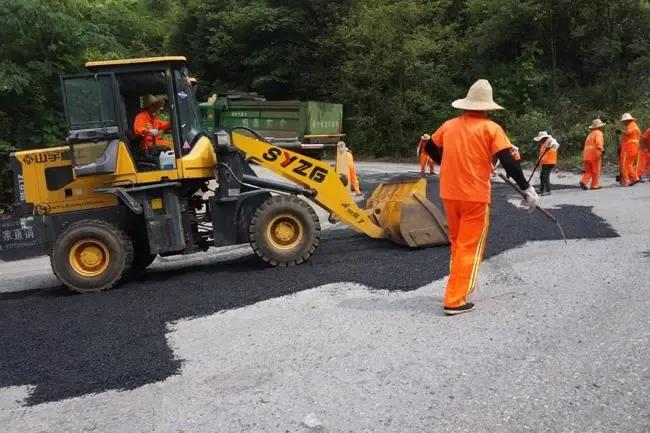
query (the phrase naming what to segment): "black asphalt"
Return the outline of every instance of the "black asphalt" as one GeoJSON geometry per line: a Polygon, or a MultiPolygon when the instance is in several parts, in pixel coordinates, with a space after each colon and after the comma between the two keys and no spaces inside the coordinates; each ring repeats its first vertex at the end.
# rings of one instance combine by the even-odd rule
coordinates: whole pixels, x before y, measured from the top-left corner
{"type": "MultiPolygon", "coordinates": [[[[380,289],[409,291],[445,276],[448,269],[448,247],[413,250],[396,246],[387,241],[373,240],[349,230],[324,231],[321,245],[309,263],[288,269],[264,268],[253,255],[216,265],[202,265],[174,271],[148,271],[111,291],[95,295],[74,295],[59,287],[0,295],[0,387],[30,385],[36,386],[27,403],[31,405],[115,389],[131,389],[162,380],[180,371],[183,360],[175,358],[165,338],[168,323],[181,319],[208,315],[218,311],[235,308],[329,283],[344,281],[354,282],[380,289]]],[[[490,236],[486,253],[488,257],[519,246],[527,241],[560,239],[556,227],[537,213],[531,215],[506,203],[506,196],[512,193],[505,185],[495,185],[490,236]]],[[[567,205],[552,211],[563,224],[568,237],[593,239],[618,236],[616,232],[588,207],[567,205]]],[[[379,179],[366,176],[363,188],[366,193],[372,190],[379,179]]],[[[561,254],[563,243],[550,245],[549,254],[561,254]]],[[[428,194],[437,202],[437,183],[431,182],[428,194]]]]}

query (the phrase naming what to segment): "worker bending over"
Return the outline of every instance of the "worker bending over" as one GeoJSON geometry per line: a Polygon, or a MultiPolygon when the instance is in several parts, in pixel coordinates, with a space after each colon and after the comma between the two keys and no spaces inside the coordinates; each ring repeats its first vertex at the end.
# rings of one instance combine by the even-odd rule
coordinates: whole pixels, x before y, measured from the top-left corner
{"type": "Polygon", "coordinates": [[[425,134],[420,137],[417,149],[417,153],[419,158],[420,166],[420,170],[421,176],[425,176],[425,172],[428,165],[430,175],[434,175],[434,167],[435,167],[433,159],[430,157],[426,150],[426,146],[430,139],[431,138],[429,134],[425,134]]]}
{"type": "Polygon", "coordinates": [[[624,127],[623,134],[623,141],[621,147],[621,153],[619,162],[621,175],[620,186],[632,186],[639,182],[639,178],[636,171],[638,162],[639,152],[640,130],[636,123],[636,119],[633,118],[630,113],[624,113],[621,118],[624,127]]]}
{"type": "Polygon", "coordinates": [[[532,139],[539,143],[539,153],[538,162],[541,166],[540,177],[540,195],[550,195],[551,193],[550,174],[557,163],[557,159],[559,144],[554,138],[545,131],[540,131],[537,136],[532,139]]]}
{"type": "Polygon", "coordinates": [[[463,114],[447,121],[431,136],[436,147],[431,157],[440,165],[440,195],[443,202],[447,218],[451,245],[450,272],[443,304],[444,312],[449,316],[474,310],[474,304],[467,301],[468,297],[475,289],[488,235],[491,194],[490,176],[493,170],[492,159],[496,156],[508,174],[525,193],[528,207],[533,210],[539,202],[538,194],[527,182],[519,164],[511,155],[512,145],[503,129],[496,123],[488,119],[487,112],[503,109],[493,101],[491,86],[487,80],[479,80],[470,87],[466,98],[454,101],[451,106],[464,110],[463,114]]]}
{"type": "Polygon", "coordinates": [[[637,174],[639,178],[639,182],[644,182],[642,178],[645,173],[650,181],[650,127],[642,134],[640,141],[639,163],[637,169],[637,174]]]}
{"type": "Polygon", "coordinates": [[[148,154],[155,150],[161,150],[160,147],[166,148],[166,150],[173,149],[172,143],[160,137],[163,132],[170,132],[171,129],[170,122],[162,120],[157,117],[157,113],[161,110],[165,103],[164,98],[151,95],[145,95],[143,99],[143,109],[135,116],[133,130],[135,135],[141,138],[139,146],[144,153],[148,154]]]}
{"type": "Polygon", "coordinates": [[[590,128],[590,132],[584,142],[583,155],[584,174],[579,184],[582,189],[587,190],[591,189],[593,190],[600,189],[600,177],[602,161],[602,156],[605,144],[603,131],[606,124],[599,119],[594,119],[590,128]]]}

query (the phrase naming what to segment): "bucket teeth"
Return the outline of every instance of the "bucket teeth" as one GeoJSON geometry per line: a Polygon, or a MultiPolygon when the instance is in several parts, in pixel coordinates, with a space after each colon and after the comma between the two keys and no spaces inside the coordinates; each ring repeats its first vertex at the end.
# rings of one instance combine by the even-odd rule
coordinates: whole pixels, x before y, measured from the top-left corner
{"type": "Polygon", "coordinates": [[[423,247],[449,244],[446,217],[437,207],[426,198],[426,179],[390,182],[380,184],[368,200],[366,210],[374,222],[383,229],[385,237],[401,245],[406,245],[410,247],[423,247]]]}

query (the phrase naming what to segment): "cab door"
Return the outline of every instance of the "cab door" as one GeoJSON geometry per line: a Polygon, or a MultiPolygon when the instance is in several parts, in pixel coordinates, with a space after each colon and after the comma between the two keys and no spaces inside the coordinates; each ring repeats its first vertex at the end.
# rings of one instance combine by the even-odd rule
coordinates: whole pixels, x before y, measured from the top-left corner
{"type": "Polygon", "coordinates": [[[115,82],[112,74],[84,74],[86,75],[66,76],[61,77],[63,98],[68,130],[66,142],[71,146],[74,178],[94,175],[111,174],[115,173],[120,145],[119,118],[115,102],[115,82]]]}

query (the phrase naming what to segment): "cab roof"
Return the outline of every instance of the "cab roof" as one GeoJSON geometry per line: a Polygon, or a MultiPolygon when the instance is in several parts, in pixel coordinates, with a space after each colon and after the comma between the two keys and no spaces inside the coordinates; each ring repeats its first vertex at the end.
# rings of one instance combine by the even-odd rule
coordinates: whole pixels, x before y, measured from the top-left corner
{"type": "Polygon", "coordinates": [[[186,56],[162,56],[160,57],[154,57],[136,58],[100,61],[90,61],[85,64],[86,69],[90,70],[105,69],[111,69],[117,67],[124,67],[135,66],[162,63],[186,63],[187,61],[186,56]]]}

